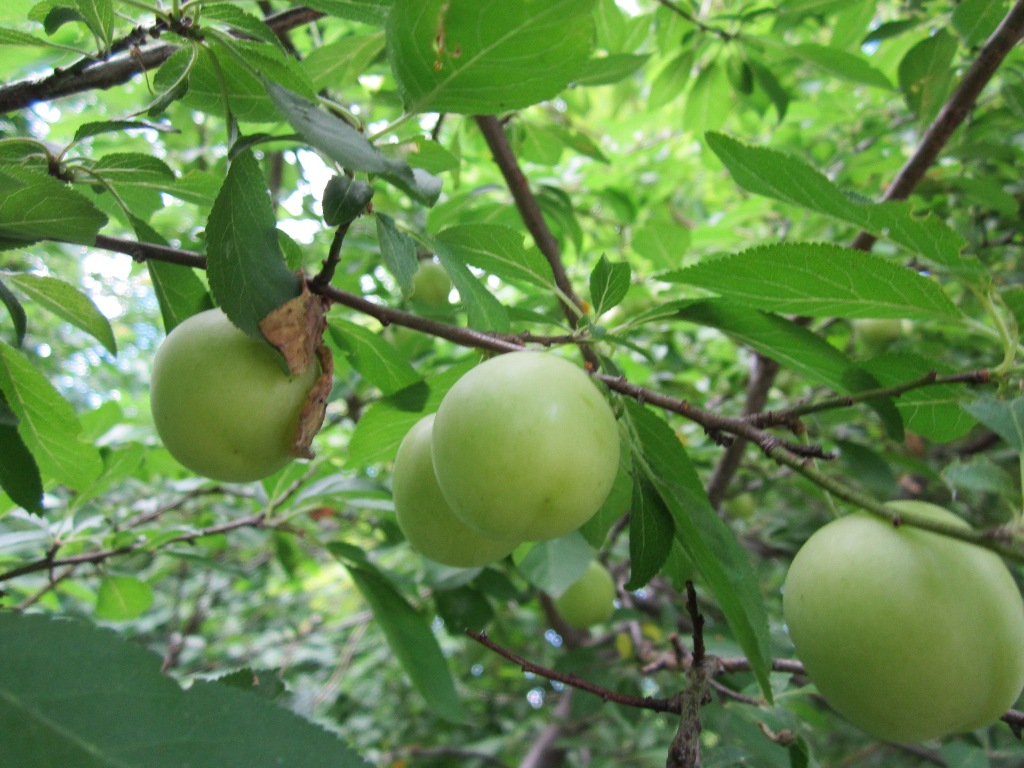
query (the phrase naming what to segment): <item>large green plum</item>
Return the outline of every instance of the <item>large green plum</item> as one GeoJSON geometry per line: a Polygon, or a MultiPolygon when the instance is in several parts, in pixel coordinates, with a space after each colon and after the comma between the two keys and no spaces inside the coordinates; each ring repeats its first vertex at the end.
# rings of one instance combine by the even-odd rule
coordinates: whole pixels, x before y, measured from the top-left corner
{"type": "Polygon", "coordinates": [[[596,560],[592,560],[583,574],[560,595],[554,601],[555,609],[567,624],[578,629],[584,629],[608,621],[614,612],[614,602],[616,594],[613,578],[606,568],[596,560]]]}
{"type": "Polygon", "coordinates": [[[436,476],[443,493],[455,512],[467,525],[493,538],[517,540],[543,540],[558,537],[578,528],[599,509],[610,491],[618,467],[619,441],[616,420],[606,400],[584,371],[567,361],[548,353],[523,351],[494,357],[466,373],[444,396],[435,419],[432,442],[436,476]]]}
{"type": "Polygon", "coordinates": [[[474,567],[486,565],[509,554],[519,542],[498,540],[484,536],[467,526],[453,514],[437,483],[432,458],[431,443],[434,415],[429,415],[417,422],[402,441],[393,467],[393,497],[399,525],[411,545],[426,557],[440,563],[456,567],[474,567]]]}
{"type": "Polygon", "coordinates": [[[299,375],[288,376],[270,346],[248,336],[234,325],[219,308],[195,314],[175,327],[161,344],[154,358],[150,387],[151,409],[156,429],[166,448],[182,465],[199,474],[223,482],[246,482],[261,479],[284,467],[293,457],[291,452],[303,406],[320,372],[315,364],[299,375]]]}
{"type": "MultiPolygon", "coordinates": [[[[1024,686],[1024,602],[1007,567],[996,554],[972,544],[907,525],[896,526],[885,520],[861,512],[832,521],[813,534],[795,556],[784,585],[784,615],[796,652],[819,691],[834,708],[862,730],[878,738],[901,743],[917,742],[973,730],[990,724],[1015,702],[1024,686]]],[[[966,522],[941,507],[914,500],[889,503],[894,511],[967,528],[966,522]]]]}

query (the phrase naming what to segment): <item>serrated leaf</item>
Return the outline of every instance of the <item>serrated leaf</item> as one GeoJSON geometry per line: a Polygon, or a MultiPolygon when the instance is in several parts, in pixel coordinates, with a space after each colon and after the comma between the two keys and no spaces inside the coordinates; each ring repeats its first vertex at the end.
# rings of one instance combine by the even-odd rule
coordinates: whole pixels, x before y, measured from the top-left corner
{"type": "Polygon", "coordinates": [[[81,55],[88,55],[87,51],[59,44],[43,38],[37,37],[28,33],[8,28],[0,28],[0,45],[51,48],[67,51],[72,51],[81,55]]]}
{"type": "Polygon", "coordinates": [[[274,103],[296,131],[312,146],[318,149],[350,170],[376,174],[424,204],[433,205],[441,192],[441,180],[420,169],[414,169],[405,162],[385,156],[368,141],[365,136],[343,120],[321,109],[311,101],[270,81],[263,82],[274,103]]]}
{"type": "Polygon", "coordinates": [[[229,28],[243,33],[253,38],[273,45],[283,49],[281,41],[269,26],[257,17],[229,3],[204,3],[202,7],[202,19],[204,23],[212,21],[219,22],[229,28]]]}
{"type": "Polygon", "coordinates": [[[483,224],[468,224],[447,228],[438,234],[435,239],[445,245],[450,254],[469,264],[510,282],[531,284],[549,290],[555,287],[554,277],[549,263],[539,251],[529,250],[524,247],[522,234],[511,228],[499,225],[483,224]]]}
{"type": "Polygon", "coordinates": [[[406,387],[372,404],[361,417],[349,442],[346,467],[362,467],[393,460],[403,439],[408,432],[423,416],[436,411],[443,397],[454,383],[476,364],[476,360],[460,364],[429,378],[406,387]]]}
{"type": "Polygon", "coordinates": [[[886,90],[893,90],[893,85],[885,74],[871,65],[861,56],[828,46],[807,43],[790,47],[786,49],[798,57],[841,79],[851,82],[863,84],[886,90]]]}
{"type": "Polygon", "coordinates": [[[674,538],[675,526],[672,515],[658,492],[651,482],[638,467],[634,472],[633,498],[630,510],[630,524],[629,543],[631,568],[629,581],[624,585],[627,590],[641,589],[658,573],[665,563],[671,551],[674,538]]]}
{"type": "Polygon", "coordinates": [[[387,24],[387,52],[406,110],[413,113],[435,111],[468,114],[489,114],[522,108],[556,96],[583,69],[592,49],[594,30],[592,12],[594,0],[522,0],[513,4],[500,0],[395,0],[387,24]]]}
{"type": "Polygon", "coordinates": [[[110,50],[113,38],[114,16],[113,0],[72,0],[74,6],[96,38],[97,45],[101,52],[106,52],[110,50]]]}
{"type": "Polygon", "coordinates": [[[27,243],[48,239],[90,245],[94,244],[97,232],[107,223],[107,217],[85,197],[64,183],[45,174],[13,166],[1,166],[0,171],[0,238],[27,243]]]}
{"type": "Polygon", "coordinates": [[[175,181],[175,175],[169,166],[160,159],[141,153],[112,153],[99,158],[92,168],[97,174],[115,186],[128,185],[146,187],[161,192],[175,181]]]}
{"type": "Polygon", "coordinates": [[[809,316],[929,319],[948,319],[957,317],[959,313],[937,282],[881,257],[861,251],[823,243],[782,243],[753,248],[737,254],[705,260],[689,268],[659,275],[661,280],[699,286],[732,300],[758,309],[809,316]]]}
{"type": "Polygon", "coordinates": [[[356,180],[344,175],[338,175],[331,178],[327,183],[324,190],[322,203],[324,220],[330,226],[336,227],[350,223],[364,213],[374,193],[373,188],[364,181],[356,180]]]}
{"type": "Polygon", "coordinates": [[[0,668],[0,740],[4,745],[4,760],[12,766],[64,765],[97,768],[178,768],[185,766],[233,766],[286,765],[290,768],[369,768],[366,763],[332,734],[280,706],[229,686],[198,680],[186,691],[160,672],[161,657],[108,631],[74,619],[7,612],[0,614],[0,645],[5,649],[0,668]],[[112,717],[111,712],[130,713],[130,717],[112,717]]]}
{"type": "Polygon", "coordinates": [[[956,39],[945,29],[940,28],[935,34],[924,39],[908,51],[900,62],[898,70],[899,85],[908,106],[923,124],[931,121],[944,103],[951,88],[953,76],[952,66],[957,47],[956,39]]]}
{"type": "Polygon", "coordinates": [[[22,346],[27,329],[27,321],[26,314],[17,297],[9,290],[4,282],[0,279],[0,298],[9,313],[15,336],[15,346],[20,347],[22,346]]]}
{"type": "Polygon", "coordinates": [[[445,243],[435,240],[433,243],[437,257],[448,274],[460,296],[462,304],[467,313],[468,325],[477,330],[503,333],[510,331],[510,321],[505,307],[494,297],[483,283],[475,277],[459,257],[454,254],[445,243]]]}
{"type": "Polygon", "coordinates": [[[124,621],[139,617],[153,604],[153,589],[149,584],[132,576],[124,575],[106,575],[101,582],[97,594],[97,601],[94,615],[97,619],[111,621],[124,621]]]}
{"type": "MultiPolygon", "coordinates": [[[[967,385],[953,384],[929,386],[906,392],[893,401],[902,416],[907,429],[935,443],[946,443],[964,436],[977,424],[975,418],[965,411],[962,402],[971,396],[967,385]]],[[[894,353],[874,357],[861,364],[882,386],[893,386],[915,380],[933,371],[941,373],[951,373],[946,367],[937,365],[935,360],[907,353],[894,353]]]]}
{"type": "Polygon", "coordinates": [[[178,133],[177,129],[166,124],[129,120],[115,120],[111,121],[96,121],[84,123],[77,128],[74,136],[73,144],[93,136],[114,132],[128,132],[138,130],[152,130],[163,133],[178,133]]]}
{"type": "Polygon", "coordinates": [[[826,177],[801,160],[771,149],[746,145],[723,134],[711,133],[706,136],[708,144],[728,169],[736,182],[747,191],[780,200],[854,225],[876,236],[885,238],[956,273],[969,276],[982,269],[978,261],[960,255],[965,243],[961,236],[934,216],[916,217],[909,203],[905,201],[874,203],[853,198],[839,189],[826,177]]]}
{"type": "Polygon", "coordinates": [[[413,276],[418,268],[415,243],[410,236],[398,229],[392,217],[379,212],[376,216],[376,228],[381,251],[381,255],[385,265],[399,283],[403,296],[410,296],[413,290],[413,276]]]}
{"type": "Polygon", "coordinates": [[[592,271],[589,280],[590,293],[594,316],[598,317],[619,304],[626,296],[629,290],[632,272],[628,262],[621,262],[611,263],[603,253],[600,259],[592,271]]]}
{"type": "Polygon", "coordinates": [[[71,406],[24,355],[0,341],[0,388],[10,408],[18,418],[18,432],[43,474],[78,490],[86,488],[102,471],[102,462],[96,448],[78,440],[81,427],[71,406]]]}
{"type": "Polygon", "coordinates": [[[328,323],[329,337],[334,347],[347,356],[352,367],[385,395],[390,395],[420,380],[420,376],[404,357],[390,344],[379,335],[362,326],[333,316],[328,323]]]}
{"type": "Polygon", "coordinates": [[[389,0],[311,0],[303,4],[309,7],[339,18],[383,27],[387,19],[389,0]]]}
{"type": "Polygon", "coordinates": [[[9,276],[10,282],[23,294],[40,306],[89,334],[98,341],[113,355],[117,354],[116,342],[110,322],[100,311],[90,298],[73,286],[57,278],[24,274],[18,274],[9,276]]]}
{"type": "Polygon", "coordinates": [[[594,551],[579,532],[573,532],[565,536],[536,543],[516,564],[518,573],[532,585],[554,597],[558,597],[586,571],[588,565],[594,558],[594,551]]]}
{"type": "Polygon", "coordinates": [[[309,77],[315,88],[341,89],[355,82],[360,74],[372,63],[383,50],[385,43],[385,36],[382,31],[367,35],[352,35],[343,37],[314,49],[302,60],[302,67],[309,77]]]}
{"type": "Polygon", "coordinates": [[[355,559],[348,555],[350,550],[329,545],[332,552],[345,566],[363,597],[369,605],[379,626],[383,632],[390,648],[402,665],[413,684],[436,714],[452,723],[464,722],[468,715],[460,701],[446,660],[426,618],[411,606],[382,572],[375,568],[364,558],[355,559]]]}
{"type": "Polygon", "coordinates": [[[680,441],[667,423],[638,403],[627,401],[624,416],[634,442],[634,456],[642,473],[661,497],[674,522],[676,539],[694,562],[705,583],[714,595],[736,639],[749,661],[762,693],[770,703],[773,698],[769,677],[772,663],[767,616],[757,577],[744,550],[710,505],[701,483],[680,441]]]}
{"type": "Polygon", "coordinates": [[[1019,397],[1011,401],[999,400],[990,396],[978,399],[973,402],[965,404],[964,408],[975,418],[997,434],[1019,453],[1024,454],[1024,397],[1019,397]]]}
{"type": "Polygon", "coordinates": [[[2,392],[0,392],[0,488],[18,505],[30,512],[38,514],[42,512],[43,487],[39,469],[32,455],[17,430],[17,417],[10,409],[2,392]]]}
{"type": "Polygon", "coordinates": [[[258,325],[268,314],[299,294],[300,284],[298,277],[288,269],[278,240],[275,218],[264,175],[252,153],[248,150],[239,154],[231,163],[224,183],[211,211],[207,225],[207,272],[212,293],[219,305],[237,326],[254,338],[263,338],[258,325]]]}

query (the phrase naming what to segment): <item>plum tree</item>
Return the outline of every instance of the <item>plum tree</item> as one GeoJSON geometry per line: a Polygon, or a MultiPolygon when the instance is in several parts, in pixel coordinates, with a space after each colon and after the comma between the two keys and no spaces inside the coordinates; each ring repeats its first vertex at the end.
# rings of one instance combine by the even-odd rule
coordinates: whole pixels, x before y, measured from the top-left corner
{"type": "MultiPolygon", "coordinates": [[[[799,658],[822,695],[840,713],[871,736],[907,744],[988,726],[1015,702],[1024,684],[1024,602],[1007,567],[995,553],[950,537],[906,525],[898,527],[880,518],[857,512],[827,524],[812,535],[794,558],[784,585],[784,617],[799,658]]],[[[922,502],[904,501],[888,504],[893,510],[952,525],[968,527],[960,518],[940,507],[922,502]]]]}
{"type": "Polygon", "coordinates": [[[226,482],[246,482],[261,479],[284,467],[293,457],[292,448],[303,407],[319,373],[315,364],[296,376],[287,375],[271,347],[239,330],[219,308],[197,313],[175,327],[162,342],[154,358],[151,377],[150,404],[155,427],[167,450],[186,468],[209,478],[226,482]]]}
{"type": "Polygon", "coordinates": [[[443,496],[436,480],[431,452],[431,440],[434,418],[433,413],[419,420],[406,435],[399,448],[393,468],[393,496],[398,523],[410,544],[426,557],[440,563],[456,567],[479,567],[495,561],[510,553],[519,542],[514,540],[498,540],[484,536],[470,528],[456,516],[443,496]]]}
{"type": "Polygon", "coordinates": [[[447,305],[452,286],[451,279],[443,267],[437,262],[433,260],[421,260],[413,276],[413,298],[427,305],[437,307],[447,305]]]}
{"type": "Polygon", "coordinates": [[[584,629],[608,621],[614,612],[615,587],[613,579],[608,570],[597,560],[592,560],[582,575],[554,600],[554,607],[567,624],[578,629],[584,629]]]}
{"type": "Polygon", "coordinates": [[[484,534],[499,539],[542,540],[558,537],[578,528],[600,508],[611,488],[618,468],[619,440],[615,417],[600,391],[580,368],[552,354],[536,352],[516,352],[490,359],[462,376],[443,398],[435,419],[432,442],[435,470],[441,490],[459,519],[484,534]]]}

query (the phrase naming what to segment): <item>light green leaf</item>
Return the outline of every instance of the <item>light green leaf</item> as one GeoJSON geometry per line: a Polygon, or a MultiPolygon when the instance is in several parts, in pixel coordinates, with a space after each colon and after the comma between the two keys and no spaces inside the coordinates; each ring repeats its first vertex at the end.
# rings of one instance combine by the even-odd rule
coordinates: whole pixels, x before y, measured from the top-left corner
{"type": "Polygon", "coordinates": [[[0,738],[4,745],[4,761],[13,766],[65,765],[80,768],[181,768],[185,766],[245,766],[286,765],[290,768],[369,768],[364,762],[332,734],[276,704],[230,686],[197,680],[186,692],[161,672],[159,656],[106,630],[69,618],[7,611],[0,614],[0,645],[5,650],[0,665],[0,738]]]}
{"type": "Polygon", "coordinates": [[[945,102],[951,88],[953,75],[952,64],[958,46],[955,38],[946,29],[941,29],[933,35],[926,38],[909,50],[901,61],[898,70],[900,88],[909,107],[917,116],[920,123],[924,124],[931,121],[945,102]]]}
{"type": "Polygon", "coordinates": [[[446,246],[449,254],[471,265],[511,282],[519,282],[531,284],[550,290],[556,285],[549,262],[537,251],[525,249],[522,234],[512,228],[499,225],[481,224],[469,224],[445,229],[436,236],[436,240],[446,246]]]}
{"type": "Polygon", "coordinates": [[[412,607],[383,573],[369,563],[362,553],[347,545],[329,545],[329,549],[345,566],[363,597],[369,605],[380,628],[383,632],[391,650],[402,665],[413,684],[436,714],[451,722],[464,722],[468,715],[459,698],[446,660],[426,618],[412,607]]]}
{"type": "Polygon", "coordinates": [[[640,470],[660,496],[675,525],[675,537],[692,560],[715,597],[736,639],[748,658],[763,695],[770,703],[773,697],[769,679],[771,668],[768,621],[757,577],[744,550],[710,505],[701,483],[680,441],[666,422],[638,403],[626,401],[625,417],[634,445],[634,457],[640,470]]]}
{"type": "Polygon", "coordinates": [[[799,159],[770,149],[745,145],[723,134],[712,133],[706,137],[709,145],[727,167],[736,182],[747,191],[787,202],[856,226],[872,234],[892,241],[956,273],[966,276],[976,274],[981,268],[981,264],[960,254],[965,242],[961,236],[934,216],[916,217],[908,201],[874,203],[846,195],[823,175],[799,159]]]}
{"type": "Polygon", "coordinates": [[[1003,0],[961,0],[953,10],[951,18],[953,25],[959,33],[965,46],[971,47],[982,43],[998,26],[1007,10],[1007,3],[1003,0]]]}
{"type": "Polygon", "coordinates": [[[788,49],[796,56],[818,67],[828,73],[846,81],[863,84],[887,90],[893,90],[893,85],[881,71],[873,67],[862,57],[836,48],[808,43],[795,46],[788,49]]]}
{"type": "Polygon", "coordinates": [[[973,417],[995,432],[1011,446],[1018,453],[1024,454],[1024,397],[1019,397],[1011,401],[999,400],[990,396],[967,403],[964,407],[973,417]]]}
{"type": "MultiPolygon", "coordinates": [[[[553,597],[558,597],[586,571],[588,565],[594,558],[594,550],[579,532],[573,532],[565,536],[537,543],[520,559],[516,561],[517,571],[532,585],[546,592],[553,597]]],[[[518,550],[513,556],[518,557],[518,550]]]]}
{"type": "Polygon", "coordinates": [[[690,247],[691,238],[690,231],[681,225],[669,222],[651,221],[638,228],[633,234],[633,249],[651,262],[655,269],[673,269],[679,266],[686,251],[690,247]]]}
{"type": "Polygon", "coordinates": [[[631,281],[631,269],[628,262],[621,262],[611,263],[603,253],[600,259],[591,272],[589,283],[593,315],[597,317],[616,306],[627,296],[631,281]]]}
{"type": "Polygon", "coordinates": [[[150,585],[132,576],[124,575],[108,575],[103,578],[98,589],[95,615],[97,619],[111,621],[124,621],[139,617],[153,604],[153,591],[150,585]]]}
{"type": "Polygon", "coordinates": [[[97,450],[78,439],[81,427],[72,407],[23,354],[0,341],[0,388],[10,408],[18,418],[18,432],[44,475],[77,490],[85,489],[102,471],[102,462],[97,450]]]}
{"type": "Polygon", "coordinates": [[[45,174],[18,167],[5,165],[0,167],[0,239],[25,243],[48,239],[90,245],[94,244],[97,232],[107,223],[107,217],[85,197],[62,182],[45,174]]]}
{"type": "Polygon", "coordinates": [[[88,55],[87,51],[55,43],[49,40],[24,32],[7,28],[0,28],[0,45],[36,47],[47,48],[51,48],[73,52],[80,55],[88,55]]]}
{"type": "Polygon", "coordinates": [[[104,53],[110,50],[113,41],[114,13],[113,0],[73,0],[74,6],[84,20],[96,39],[98,48],[104,53]]]}
{"type": "Polygon", "coordinates": [[[315,88],[341,89],[350,86],[381,52],[385,44],[385,33],[381,31],[366,35],[349,35],[314,49],[300,62],[315,88]]]}
{"type": "Polygon", "coordinates": [[[348,357],[350,363],[365,379],[381,390],[382,394],[389,395],[415,383],[421,378],[409,363],[395,348],[379,335],[364,327],[333,316],[328,322],[329,338],[333,346],[348,357]]]}
{"type": "Polygon", "coordinates": [[[275,217],[262,170],[251,152],[246,150],[235,157],[208,219],[207,236],[208,278],[214,297],[233,323],[254,338],[263,338],[258,323],[270,313],[300,294],[299,278],[288,269],[278,240],[275,217]]]}
{"type": "Polygon", "coordinates": [[[651,55],[616,53],[590,59],[586,63],[579,75],[574,78],[574,84],[578,86],[596,86],[613,84],[625,79],[636,73],[649,59],[651,55]]]}
{"type": "Polygon", "coordinates": [[[387,52],[406,110],[412,113],[435,111],[468,114],[489,114],[525,107],[556,96],[583,69],[592,49],[594,27],[591,11],[595,0],[521,0],[512,4],[501,0],[395,0],[387,24],[387,52]]]}
{"type": "Polygon", "coordinates": [[[116,343],[111,325],[90,298],[73,286],[57,278],[25,274],[9,275],[9,281],[24,295],[40,306],[94,337],[113,355],[117,354],[116,343]]]}
{"type": "Polygon", "coordinates": [[[919,319],[950,319],[959,316],[956,307],[934,280],[880,257],[861,251],[823,243],[781,243],[753,248],[737,254],[705,260],[692,267],[660,275],[658,279],[700,286],[729,299],[758,309],[816,317],[880,317],[919,319]]]}
{"type": "Polygon", "coordinates": [[[283,49],[280,40],[270,27],[259,18],[229,3],[223,2],[219,3],[204,3],[202,7],[202,22],[219,22],[227,27],[243,33],[248,36],[283,49]]]}
{"type": "Polygon", "coordinates": [[[162,192],[175,182],[175,174],[162,160],[142,153],[112,153],[102,157],[91,167],[96,173],[115,186],[126,185],[145,187],[162,192]]]}
{"type": "Polygon", "coordinates": [[[713,60],[701,70],[695,79],[687,95],[683,119],[683,127],[700,137],[709,130],[716,130],[722,126],[732,108],[734,96],[725,68],[713,60]]]}
{"type": "Polygon", "coordinates": [[[483,283],[472,274],[460,257],[454,254],[444,242],[434,240],[433,244],[437,255],[443,266],[451,278],[467,313],[469,325],[478,330],[502,333],[510,330],[510,322],[506,309],[490,292],[483,283]]]}

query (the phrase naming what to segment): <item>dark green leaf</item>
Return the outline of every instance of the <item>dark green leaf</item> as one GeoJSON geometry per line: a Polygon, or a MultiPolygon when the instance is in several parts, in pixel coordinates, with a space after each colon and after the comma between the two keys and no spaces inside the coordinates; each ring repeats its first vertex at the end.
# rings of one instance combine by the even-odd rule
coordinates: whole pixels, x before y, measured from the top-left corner
{"type": "Polygon", "coordinates": [[[0,388],[10,408],[18,418],[18,432],[43,474],[78,490],[86,488],[102,471],[102,462],[96,448],[79,440],[80,425],[72,407],[23,354],[0,341],[0,388]]]}
{"type": "Polygon", "coordinates": [[[30,512],[38,514],[42,513],[43,487],[39,469],[32,455],[17,430],[17,418],[7,404],[2,392],[0,390],[0,488],[17,504],[30,512]]]}
{"type": "Polygon", "coordinates": [[[343,562],[360,592],[369,605],[392,651],[402,665],[413,684],[436,714],[452,722],[464,722],[468,715],[458,696],[445,658],[426,618],[409,604],[382,572],[372,566],[365,559],[355,560],[347,556],[348,550],[330,547],[331,551],[343,562]]]}
{"type": "Polygon", "coordinates": [[[679,439],[666,422],[639,404],[627,400],[625,417],[634,443],[634,455],[640,470],[660,496],[674,521],[676,538],[693,561],[705,582],[714,595],[737,641],[746,655],[763,694],[769,702],[773,698],[769,677],[772,662],[766,613],[757,578],[745,551],[710,505],[701,483],[679,439]]]}
{"type": "Polygon", "coordinates": [[[953,75],[952,64],[958,46],[955,38],[943,28],[933,35],[926,38],[909,50],[901,61],[898,69],[899,85],[909,108],[917,115],[920,123],[926,124],[934,118],[945,101],[951,88],[953,75]]]}
{"type": "Polygon", "coordinates": [[[240,328],[255,338],[262,338],[258,323],[271,312],[300,294],[299,278],[288,269],[278,241],[274,213],[262,171],[250,151],[245,151],[234,159],[209,217],[207,228],[208,278],[214,297],[231,320],[240,328]]]}
{"type": "Polygon", "coordinates": [[[322,204],[324,219],[329,226],[335,227],[349,224],[364,213],[374,193],[373,188],[364,181],[356,180],[344,175],[337,175],[330,179],[324,189],[322,204]]]}
{"type": "Polygon", "coordinates": [[[49,239],[89,245],[94,244],[97,232],[107,223],[107,217],[82,195],[61,181],[42,173],[19,167],[5,165],[0,168],[0,239],[29,243],[49,239]]]}
{"type": "Polygon", "coordinates": [[[65,765],[80,768],[181,768],[185,766],[243,766],[286,765],[292,768],[364,768],[368,765],[329,732],[272,703],[225,685],[199,681],[185,692],[172,679],[160,674],[160,657],[109,632],[73,619],[5,612],[0,615],[0,644],[5,649],[0,668],[0,740],[4,745],[4,760],[13,766],[65,765]],[[111,717],[115,711],[131,717],[111,717]]]}
{"type": "Polygon", "coordinates": [[[957,309],[936,281],[885,259],[865,252],[824,243],[781,243],[753,248],[737,254],[705,260],[689,268],[660,275],[659,279],[696,285],[757,309],[810,316],[839,317],[881,317],[923,319],[946,319],[958,317],[957,309]]]}
{"type": "Polygon", "coordinates": [[[1006,3],[1001,0],[962,0],[954,9],[951,17],[954,26],[961,36],[965,45],[970,47],[982,43],[997,28],[1007,9],[1006,3]]]}
{"type": "Polygon", "coordinates": [[[385,265],[398,282],[404,296],[410,296],[413,290],[413,278],[418,266],[415,243],[410,236],[398,229],[392,217],[379,212],[376,216],[376,226],[381,255],[385,265]]]}
{"type": "Polygon", "coordinates": [[[283,49],[280,40],[270,27],[257,17],[229,3],[204,3],[202,7],[202,22],[218,22],[229,28],[245,34],[255,39],[270,43],[283,49]]]}
{"type": "Polygon", "coordinates": [[[22,274],[9,276],[10,282],[24,295],[40,306],[94,337],[113,355],[117,354],[116,343],[111,325],[90,298],[73,286],[57,278],[22,274]]]}
{"type": "Polygon", "coordinates": [[[604,254],[592,270],[589,281],[591,300],[594,316],[598,317],[619,304],[626,296],[629,290],[632,272],[628,262],[621,262],[611,263],[604,254]]]}
{"type": "Polygon", "coordinates": [[[630,511],[630,525],[629,542],[631,571],[629,580],[624,587],[628,590],[642,589],[660,570],[669,556],[674,538],[675,526],[672,515],[656,488],[638,466],[634,474],[633,499],[630,511]]]}
{"type": "Polygon", "coordinates": [[[591,11],[595,0],[522,0],[513,4],[500,0],[394,0],[387,26],[387,53],[407,110],[412,113],[438,111],[472,114],[489,114],[525,107],[556,96],[583,69],[592,49],[594,29],[591,11]]]}
{"type": "Polygon", "coordinates": [[[333,316],[328,323],[329,337],[333,345],[347,356],[352,367],[385,395],[390,395],[416,382],[421,378],[408,362],[395,348],[379,335],[364,327],[333,316]]]}
{"type": "Polygon", "coordinates": [[[909,203],[905,201],[874,203],[848,196],[823,175],[799,159],[768,148],[748,146],[722,134],[708,134],[707,143],[727,167],[737,183],[746,190],[796,205],[854,225],[877,236],[886,238],[947,268],[963,275],[975,274],[981,264],[960,254],[964,244],[962,237],[935,216],[916,217],[909,203]]]}
{"type": "Polygon", "coordinates": [[[102,121],[88,122],[81,125],[75,130],[74,143],[79,142],[86,138],[112,132],[129,132],[139,130],[152,130],[165,133],[178,131],[166,124],[129,120],[115,120],[113,121],[102,121]]]}
{"type": "Polygon", "coordinates": [[[386,0],[311,0],[303,4],[309,7],[339,18],[380,26],[386,23],[390,2],[386,0]]]}
{"type": "Polygon", "coordinates": [[[9,290],[4,282],[0,279],[0,301],[2,301],[8,312],[14,329],[15,337],[15,346],[21,347],[23,343],[27,328],[27,323],[26,314],[17,297],[9,290]]]}
{"type": "Polygon", "coordinates": [[[996,399],[992,397],[984,397],[963,406],[973,417],[996,433],[1010,445],[1016,452],[1024,454],[1024,397],[1019,397],[1010,401],[996,399]]]}

